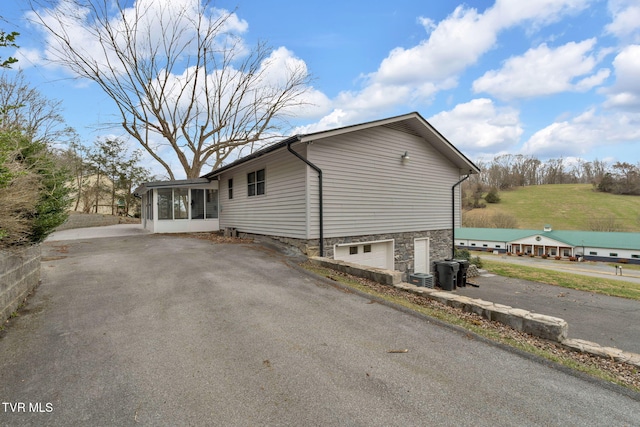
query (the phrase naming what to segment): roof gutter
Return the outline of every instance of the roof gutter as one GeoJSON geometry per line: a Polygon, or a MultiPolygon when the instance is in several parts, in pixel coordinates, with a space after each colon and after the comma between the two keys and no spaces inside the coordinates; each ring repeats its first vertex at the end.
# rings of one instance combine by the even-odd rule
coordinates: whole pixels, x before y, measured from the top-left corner
{"type": "Polygon", "coordinates": [[[455,201],[455,188],[467,179],[469,178],[472,171],[470,170],[468,174],[463,178],[453,185],[451,190],[452,194],[452,246],[451,259],[455,259],[455,201]]]}
{"type": "Polygon", "coordinates": [[[323,218],[323,201],[322,178],[322,170],[318,167],[296,152],[291,148],[292,143],[299,141],[301,139],[298,138],[290,140],[287,144],[287,150],[304,162],[318,173],[319,201],[319,251],[320,257],[324,257],[324,241],[323,218]]]}

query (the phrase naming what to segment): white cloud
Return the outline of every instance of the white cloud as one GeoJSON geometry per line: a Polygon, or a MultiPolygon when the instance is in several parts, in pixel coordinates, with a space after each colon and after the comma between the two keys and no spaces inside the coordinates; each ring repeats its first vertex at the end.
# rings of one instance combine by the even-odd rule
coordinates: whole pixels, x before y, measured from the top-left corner
{"type": "MultiPolygon", "coordinates": [[[[526,24],[529,29],[560,20],[568,14],[575,13],[586,8],[591,0],[530,0],[526,2],[519,0],[497,0],[494,5],[481,13],[476,9],[459,5],[448,17],[437,23],[427,17],[418,17],[418,22],[424,27],[427,37],[415,46],[408,48],[397,47],[389,52],[376,71],[366,75],[362,90],[342,92],[335,101],[336,108],[344,112],[355,111],[344,116],[370,118],[373,112],[388,110],[397,105],[430,102],[439,91],[456,87],[461,73],[468,67],[476,63],[483,54],[495,47],[498,35],[502,31],[513,26],[526,24]]],[[[582,87],[596,82],[584,81],[582,87]]]]}
{"type": "Polygon", "coordinates": [[[595,148],[602,146],[610,146],[640,139],[640,114],[629,113],[625,114],[597,114],[596,110],[591,109],[572,119],[553,123],[537,132],[523,145],[522,152],[543,158],[575,156],[583,156],[595,148]]]}
{"type": "Polygon", "coordinates": [[[633,42],[640,42],[640,4],[635,0],[610,0],[608,7],[613,18],[612,22],[605,27],[605,31],[623,40],[629,40],[633,42]]]}
{"type": "Polygon", "coordinates": [[[496,35],[496,28],[474,9],[467,9],[462,6],[458,6],[453,13],[434,28],[431,22],[423,19],[426,30],[431,32],[429,38],[414,47],[408,49],[400,48],[394,48],[381,63],[378,70],[369,76],[373,82],[387,84],[413,84],[417,82],[429,81],[436,83],[447,79],[452,75],[460,73],[464,68],[477,61],[479,55],[485,52],[495,43],[496,35]]]}
{"type": "Polygon", "coordinates": [[[466,152],[479,153],[495,152],[507,149],[515,146],[523,132],[517,111],[511,108],[497,108],[490,99],[480,98],[458,105],[449,111],[444,111],[435,115],[428,119],[452,144],[466,152]]]}
{"type": "MultiPolygon", "coordinates": [[[[274,87],[284,87],[291,75],[293,70],[297,70],[305,75],[308,75],[308,69],[306,63],[301,59],[296,57],[294,53],[285,47],[279,47],[271,52],[270,56],[262,63],[259,72],[264,74],[261,83],[274,87]]],[[[294,115],[299,118],[317,118],[331,110],[331,102],[325,94],[318,90],[309,86],[299,100],[303,105],[287,109],[286,113],[290,115],[294,115]]]]}
{"type": "Polygon", "coordinates": [[[359,120],[356,118],[349,116],[353,114],[340,109],[335,109],[325,116],[319,121],[309,125],[297,127],[292,134],[307,134],[335,128],[343,127],[348,123],[353,123],[359,120]]]}
{"type": "Polygon", "coordinates": [[[603,104],[607,107],[629,107],[636,108],[640,107],[640,79],[637,77],[640,76],[640,45],[631,45],[624,48],[614,59],[613,64],[615,72],[616,80],[613,86],[605,91],[609,94],[607,101],[603,104]]]}
{"type": "Polygon", "coordinates": [[[577,43],[571,42],[554,49],[544,44],[529,50],[524,55],[509,58],[500,70],[493,70],[487,72],[473,83],[473,89],[476,93],[485,92],[502,99],[524,98],[548,95],[568,91],[586,91],[602,83],[610,74],[609,69],[601,69],[596,74],[591,74],[599,61],[591,54],[596,42],[594,38],[577,43]],[[575,83],[572,82],[577,77],[587,75],[583,79],[575,83]]]}
{"type": "Polygon", "coordinates": [[[528,23],[531,30],[536,30],[538,27],[560,21],[563,17],[580,12],[588,7],[592,0],[530,0],[526,1],[516,0],[496,0],[495,5],[488,12],[492,20],[498,21],[501,27],[505,28],[524,23],[528,23]]]}

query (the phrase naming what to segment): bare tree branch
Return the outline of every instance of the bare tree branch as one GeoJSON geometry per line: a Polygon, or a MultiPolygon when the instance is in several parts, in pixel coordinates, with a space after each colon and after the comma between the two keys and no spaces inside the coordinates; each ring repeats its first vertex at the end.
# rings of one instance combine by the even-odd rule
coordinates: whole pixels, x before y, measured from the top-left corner
{"type": "Polygon", "coordinates": [[[47,7],[45,0],[32,0],[32,19],[47,31],[50,59],[77,75],[95,82],[116,104],[125,130],[174,178],[170,163],[172,157],[156,149],[160,141],[166,142],[189,178],[200,176],[205,165],[217,167],[239,148],[265,142],[278,133],[295,107],[303,104],[302,96],[309,88],[310,77],[305,66],[290,66],[285,69],[273,60],[273,52],[265,43],[259,43],[252,49],[247,49],[232,28],[237,19],[235,13],[214,8],[212,0],[194,0],[182,3],[179,10],[175,3],[114,0],[63,0],[54,7],[47,7]]]}

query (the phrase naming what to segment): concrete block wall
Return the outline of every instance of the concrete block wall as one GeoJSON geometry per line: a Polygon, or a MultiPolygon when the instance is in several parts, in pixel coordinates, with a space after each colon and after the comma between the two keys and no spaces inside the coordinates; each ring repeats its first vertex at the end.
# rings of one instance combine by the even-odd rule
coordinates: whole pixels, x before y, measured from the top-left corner
{"type": "Polygon", "coordinates": [[[40,280],[41,247],[38,245],[34,245],[7,250],[0,250],[0,321],[3,322],[10,317],[13,312],[17,310],[28,294],[36,288],[40,280]]]}

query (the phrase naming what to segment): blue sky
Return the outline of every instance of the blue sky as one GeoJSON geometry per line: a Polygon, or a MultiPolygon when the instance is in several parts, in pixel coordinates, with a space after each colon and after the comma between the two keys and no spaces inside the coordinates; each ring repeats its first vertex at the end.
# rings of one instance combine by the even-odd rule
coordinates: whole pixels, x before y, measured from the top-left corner
{"type": "MultiPolygon", "coordinates": [[[[315,106],[296,119],[291,133],[309,132],[418,111],[470,159],[479,160],[506,153],[533,155],[542,160],[550,158],[640,162],[640,24],[640,2],[634,0],[510,0],[454,2],[397,0],[392,2],[352,1],[273,1],[240,0],[215,2],[216,7],[236,11],[241,35],[249,46],[262,39],[283,55],[303,62],[314,78],[311,92],[315,106]]],[[[93,84],[75,79],[70,73],[45,62],[45,38],[39,30],[25,21],[26,1],[4,0],[1,14],[6,21],[0,24],[5,31],[20,31],[19,52],[2,52],[1,56],[16,55],[29,81],[47,97],[62,100],[64,117],[88,143],[103,135],[124,135],[120,129],[101,129],[100,122],[113,121],[114,103],[93,84]]]]}

